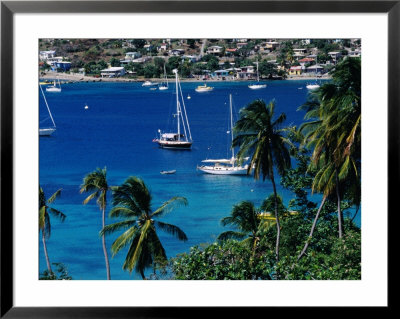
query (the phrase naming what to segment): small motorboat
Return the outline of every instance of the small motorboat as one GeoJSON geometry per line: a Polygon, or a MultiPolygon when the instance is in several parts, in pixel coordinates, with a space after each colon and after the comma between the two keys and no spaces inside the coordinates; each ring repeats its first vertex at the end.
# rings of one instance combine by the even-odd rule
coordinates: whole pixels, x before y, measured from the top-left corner
{"type": "Polygon", "coordinates": [[[176,170],[170,170],[166,171],[164,170],[159,173],[164,175],[165,174],[172,174],[176,173],[176,170]]]}
{"type": "Polygon", "coordinates": [[[195,91],[200,93],[203,92],[209,92],[213,90],[213,87],[206,86],[208,85],[206,84],[202,85],[199,85],[195,90],[195,91]]]}

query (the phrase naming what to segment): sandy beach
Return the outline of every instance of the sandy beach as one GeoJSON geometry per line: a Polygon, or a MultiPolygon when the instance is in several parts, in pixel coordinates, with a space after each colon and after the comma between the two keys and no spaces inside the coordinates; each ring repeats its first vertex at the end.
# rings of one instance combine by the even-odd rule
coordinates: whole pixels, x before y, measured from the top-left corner
{"type": "MultiPolygon", "coordinates": [[[[40,75],[40,81],[47,80],[60,79],[60,81],[65,82],[125,82],[142,82],[148,80],[155,82],[162,82],[164,79],[156,78],[127,78],[123,77],[115,78],[98,78],[90,76],[85,76],[81,74],[49,72],[43,75],[40,75]]],[[[179,81],[188,82],[218,82],[225,81],[223,82],[236,81],[250,81],[247,79],[233,79],[228,77],[226,80],[218,79],[210,79],[205,80],[200,78],[183,78],[179,81]]],[[[289,76],[284,80],[312,80],[316,77],[312,75],[305,75],[303,76],[289,76]]],[[[330,76],[324,75],[319,79],[330,79],[330,76]]]]}

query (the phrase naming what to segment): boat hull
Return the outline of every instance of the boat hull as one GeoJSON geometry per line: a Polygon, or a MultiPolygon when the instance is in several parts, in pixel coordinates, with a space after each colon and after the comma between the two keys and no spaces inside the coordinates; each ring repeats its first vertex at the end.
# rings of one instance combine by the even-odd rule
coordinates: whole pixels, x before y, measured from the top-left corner
{"type": "Polygon", "coordinates": [[[260,85],[262,84],[258,85],[249,85],[248,87],[251,89],[255,90],[256,89],[260,89],[265,88],[268,86],[265,84],[260,85]]]}
{"type": "Polygon", "coordinates": [[[317,85],[307,85],[306,88],[310,90],[315,90],[319,88],[321,86],[317,85]]]}
{"type": "Polygon", "coordinates": [[[39,129],[39,136],[48,136],[52,135],[55,131],[57,129],[53,128],[41,128],[43,129],[39,129]]]}
{"type": "Polygon", "coordinates": [[[198,169],[203,172],[208,174],[219,175],[247,175],[247,168],[239,167],[223,167],[203,166],[199,166],[198,169]]]}
{"type": "Polygon", "coordinates": [[[190,150],[192,145],[192,142],[180,141],[166,141],[158,140],[157,142],[160,148],[168,149],[183,150],[190,150]]]}
{"type": "Polygon", "coordinates": [[[46,87],[46,92],[61,92],[61,88],[48,87],[47,89],[46,87]]]}

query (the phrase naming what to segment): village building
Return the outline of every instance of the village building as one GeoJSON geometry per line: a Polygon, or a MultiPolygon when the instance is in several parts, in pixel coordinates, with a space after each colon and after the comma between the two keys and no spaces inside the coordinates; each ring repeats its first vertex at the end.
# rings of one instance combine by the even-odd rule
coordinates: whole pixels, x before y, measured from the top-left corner
{"type": "Polygon", "coordinates": [[[101,70],[101,77],[107,77],[109,78],[122,76],[125,74],[125,70],[124,67],[109,67],[111,68],[101,70]]]}
{"type": "Polygon", "coordinates": [[[55,56],[56,51],[52,50],[48,51],[40,51],[39,56],[40,61],[45,61],[49,59],[54,58],[55,56]]]}
{"type": "Polygon", "coordinates": [[[288,72],[289,75],[301,75],[302,71],[302,66],[291,66],[288,72]]]}
{"type": "Polygon", "coordinates": [[[313,65],[311,66],[306,68],[306,72],[309,73],[313,73],[320,74],[324,73],[324,68],[322,66],[318,65],[313,65]]]}
{"type": "Polygon", "coordinates": [[[207,52],[207,54],[218,55],[223,53],[223,50],[224,48],[220,46],[215,45],[217,46],[212,46],[208,47],[207,52]]]}

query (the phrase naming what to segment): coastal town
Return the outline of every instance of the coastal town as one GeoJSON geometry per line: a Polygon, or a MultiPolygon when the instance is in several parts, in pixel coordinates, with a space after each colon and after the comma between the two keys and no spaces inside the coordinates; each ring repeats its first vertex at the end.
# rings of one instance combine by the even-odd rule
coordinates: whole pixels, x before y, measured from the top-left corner
{"type": "Polygon", "coordinates": [[[39,39],[39,70],[41,79],[53,79],[57,77],[67,81],[144,81],[150,79],[162,79],[163,75],[173,78],[172,70],[177,68],[182,80],[191,81],[220,81],[255,80],[259,76],[260,80],[304,79],[315,78],[329,78],[329,72],[341,61],[346,57],[361,58],[361,39],[158,39],[39,39]]]}

